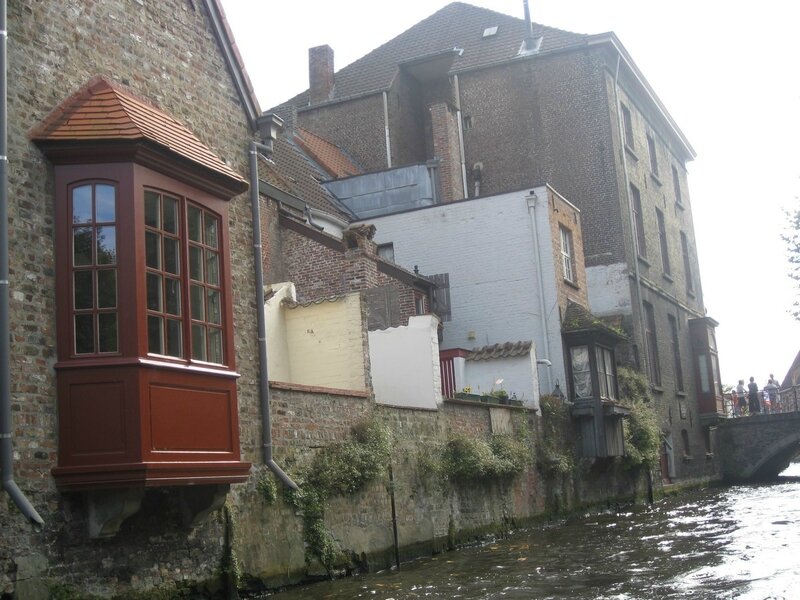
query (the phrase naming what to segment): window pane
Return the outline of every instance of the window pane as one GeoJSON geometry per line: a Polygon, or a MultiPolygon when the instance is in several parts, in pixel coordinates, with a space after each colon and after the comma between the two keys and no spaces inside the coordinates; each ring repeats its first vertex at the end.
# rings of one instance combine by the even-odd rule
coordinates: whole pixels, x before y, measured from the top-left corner
{"type": "Polygon", "coordinates": [[[149,273],[147,275],[147,309],[155,311],[162,311],[162,280],[161,275],[149,273]]]}
{"type": "Polygon", "coordinates": [[[592,390],[590,366],[589,352],[587,346],[582,346],[578,347],[574,347],[570,349],[573,375],[573,382],[576,398],[588,398],[592,397],[592,390]]]}
{"type": "Polygon", "coordinates": [[[180,316],[181,314],[180,289],[180,280],[167,278],[166,281],[166,296],[165,300],[166,308],[166,313],[173,315],[180,316]]]}
{"type": "Polygon", "coordinates": [[[191,315],[192,319],[201,320],[205,321],[204,287],[196,285],[191,285],[190,290],[191,300],[191,315]]]}
{"type": "Polygon", "coordinates": [[[169,273],[176,274],[176,275],[180,273],[179,264],[180,266],[179,249],[178,239],[163,237],[164,253],[164,270],[169,273]]]}
{"type": "Polygon", "coordinates": [[[222,347],[222,330],[214,328],[209,328],[208,331],[208,362],[221,363],[223,362],[222,347]]]}
{"type": "Polygon", "coordinates": [[[189,253],[190,267],[189,272],[190,278],[197,281],[203,281],[202,266],[202,248],[195,246],[189,246],[189,253]]]}
{"type": "Polygon", "coordinates": [[[220,325],[221,323],[221,313],[220,292],[217,290],[208,289],[208,316],[207,321],[210,323],[220,325]]]}
{"type": "Polygon", "coordinates": [[[73,223],[88,223],[92,222],[92,200],[91,196],[92,186],[89,185],[73,188],[72,195],[72,217],[73,223]]]}
{"type": "Polygon", "coordinates": [[[98,184],[95,188],[95,209],[96,213],[95,220],[98,222],[115,222],[115,187],[108,185],[98,184]]]}
{"type": "Polygon", "coordinates": [[[74,308],[77,310],[90,309],[94,307],[93,300],[93,284],[92,271],[75,271],[73,275],[74,277],[74,308]]]}
{"type": "Polygon", "coordinates": [[[218,253],[210,251],[206,251],[206,283],[213,285],[219,285],[219,257],[218,253]]]}
{"type": "Polygon", "coordinates": [[[93,228],[88,227],[73,228],[73,266],[92,265],[92,246],[93,228]]]}
{"type": "Polygon", "coordinates": [[[117,316],[117,313],[99,313],[99,352],[118,352],[117,316]]]}
{"type": "Polygon", "coordinates": [[[157,269],[161,269],[161,255],[160,246],[161,236],[158,234],[150,231],[146,231],[145,238],[146,266],[152,268],[157,269]]]}
{"type": "Polygon", "coordinates": [[[75,350],[76,354],[89,354],[95,352],[94,345],[94,341],[93,326],[94,322],[93,315],[89,314],[83,314],[79,315],[75,315],[75,350]]]}
{"type": "Polygon", "coordinates": [[[163,328],[162,319],[156,316],[148,315],[148,350],[150,353],[163,354],[163,328]]]}
{"type": "Polygon", "coordinates": [[[197,242],[201,242],[202,240],[201,212],[199,208],[190,205],[187,211],[188,215],[188,235],[190,240],[197,242]]]}
{"type": "Polygon", "coordinates": [[[204,361],[207,360],[206,353],[206,345],[205,336],[206,330],[203,325],[196,324],[192,324],[192,357],[196,360],[200,360],[204,361]]]}
{"type": "Polygon", "coordinates": [[[116,269],[104,269],[97,271],[98,289],[98,308],[113,308],[117,306],[116,269]]]}
{"type": "Polygon", "coordinates": [[[97,228],[97,264],[116,264],[116,226],[102,226],[97,228]]]}
{"type": "Polygon", "coordinates": [[[145,191],[145,224],[150,227],[159,228],[161,227],[160,208],[160,197],[157,193],[150,191],[145,191]]]}
{"type": "Polygon", "coordinates": [[[167,319],[167,349],[166,354],[170,356],[179,357],[183,357],[182,344],[182,323],[180,320],[172,319],[167,319]]]}
{"type": "Polygon", "coordinates": [[[163,224],[162,229],[169,233],[178,234],[178,203],[177,199],[170,197],[163,197],[163,224]]]}
{"type": "Polygon", "coordinates": [[[218,248],[218,222],[216,218],[208,213],[204,213],[205,227],[205,244],[210,247],[214,248],[218,248]]]}

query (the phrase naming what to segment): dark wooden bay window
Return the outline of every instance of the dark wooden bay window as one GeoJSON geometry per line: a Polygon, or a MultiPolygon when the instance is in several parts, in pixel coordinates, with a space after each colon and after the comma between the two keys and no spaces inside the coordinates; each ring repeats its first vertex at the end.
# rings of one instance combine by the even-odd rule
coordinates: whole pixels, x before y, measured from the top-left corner
{"type": "Polygon", "coordinates": [[[565,312],[562,329],[567,355],[567,373],[569,380],[569,392],[572,403],[571,414],[577,421],[580,438],[580,454],[587,457],[601,457],[620,456],[624,454],[624,444],[622,418],[630,412],[618,403],[617,371],[614,348],[624,337],[593,316],[587,309],[570,301],[565,312]]]}

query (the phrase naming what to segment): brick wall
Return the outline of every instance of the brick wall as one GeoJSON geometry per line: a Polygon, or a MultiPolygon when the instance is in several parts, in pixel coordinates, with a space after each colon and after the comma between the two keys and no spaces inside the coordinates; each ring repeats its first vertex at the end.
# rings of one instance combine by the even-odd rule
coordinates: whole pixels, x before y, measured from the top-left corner
{"type": "Polygon", "coordinates": [[[305,109],[298,109],[297,118],[298,125],[314,132],[346,150],[365,171],[381,170],[387,168],[383,100],[382,93],[353,100],[345,104],[326,104],[305,109]]]}
{"type": "MultiPolygon", "coordinates": [[[[377,244],[363,234],[348,232],[344,241],[294,221],[290,223],[284,220],[289,227],[283,227],[280,231],[283,272],[287,280],[295,284],[298,302],[306,302],[322,298],[381,287],[391,288],[390,294],[396,299],[399,310],[390,326],[407,325],[409,317],[415,314],[415,291],[413,286],[378,270],[377,244]]],[[[280,280],[269,279],[274,283],[280,280]]]]}
{"type": "Polygon", "coordinates": [[[552,190],[548,188],[549,212],[549,220],[551,228],[551,238],[553,243],[552,254],[554,261],[554,269],[556,290],[558,305],[562,315],[566,307],[567,301],[570,299],[588,308],[589,304],[587,290],[586,271],[583,250],[583,241],[580,212],[577,208],[552,190]],[[561,250],[561,226],[571,233],[572,244],[573,282],[567,281],[563,276],[563,268],[561,250]]]}
{"type": "Polygon", "coordinates": [[[464,198],[463,180],[461,171],[460,154],[460,147],[458,133],[457,112],[449,105],[445,103],[437,103],[429,107],[433,146],[433,158],[440,159],[440,165],[437,171],[441,196],[440,202],[445,203],[464,198]]]}
{"type": "MultiPolygon", "coordinates": [[[[104,75],[135,90],[191,129],[211,149],[243,176],[247,173],[246,141],[250,131],[202,3],[180,0],[146,3],[111,0],[97,4],[77,1],[37,2],[23,0],[9,4],[9,137],[9,215],[10,235],[11,385],[16,481],[46,521],[44,532],[35,534],[5,497],[0,506],[0,596],[11,591],[19,574],[79,585],[82,590],[103,595],[122,589],[138,589],[177,581],[206,579],[216,573],[222,551],[220,521],[213,518],[189,535],[180,527],[174,490],[159,490],[146,494],[142,511],[125,524],[119,537],[100,543],[88,539],[86,502],[82,494],[57,494],[50,470],[56,463],[55,332],[53,170],[38,149],[27,140],[26,133],[53,109],[96,74],[104,75]]],[[[250,208],[246,193],[230,202],[231,261],[238,370],[242,375],[237,386],[241,423],[258,415],[256,396],[257,364],[250,208]]],[[[244,428],[241,440],[244,460],[254,460],[260,451],[260,439],[244,428]]]]}

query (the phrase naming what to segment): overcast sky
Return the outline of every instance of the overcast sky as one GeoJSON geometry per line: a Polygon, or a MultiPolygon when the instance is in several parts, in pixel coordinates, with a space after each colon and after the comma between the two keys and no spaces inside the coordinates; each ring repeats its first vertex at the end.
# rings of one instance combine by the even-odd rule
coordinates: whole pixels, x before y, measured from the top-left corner
{"type": "MultiPolygon", "coordinates": [[[[785,229],[784,209],[797,204],[800,193],[800,38],[794,3],[773,0],[759,2],[676,0],[664,4],[635,0],[530,0],[531,18],[538,23],[580,33],[615,32],[694,147],[699,157],[687,166],[705,303],[709,315],[719,321],[718,338],[723,383],[734,384],[753,375],[761,387],[771,372],[782,380],[800,348],[800,324],[787,314],[795,296],[781,234],[785,229]]],[[[399,34],[448,3],[440,0],[366,1],[361,0],[270,2],[263,0],[221,0],[263,110],[288,99],[308,88],[308,48],[326,43],[334,49],[336,71],[399,34]]],[[[471,3],[522,18],[523,0],[477,0],[471,3]]]]}

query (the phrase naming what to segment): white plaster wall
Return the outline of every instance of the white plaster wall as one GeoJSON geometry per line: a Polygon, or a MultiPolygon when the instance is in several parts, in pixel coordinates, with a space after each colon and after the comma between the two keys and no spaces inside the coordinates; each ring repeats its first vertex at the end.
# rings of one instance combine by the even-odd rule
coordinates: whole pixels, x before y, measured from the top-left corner
{"type": "Polygon", "coordinates": [[[552,238],[552,229],[549,218],[550,210],[549,205],[551,192],[547,190],[543,192],[537,191],[535,201],[535,212],[532,208],[533,198],[528,200],[531,227],[536,226],[536,240],[539,250],[539,264],[544,284],[542,288],[546,336],[543,336],[536,348],[536,357],[549,360],[551,364],[534,365],[538,372],[540,388],[543,393],[551,393],[558,381],[564,390],[565,367],[561,333],[561,323],[556,282],[562,275],[556,272],[556,262],[553,257],[554,248],[560,248],[560,240],[556,242],[552,238]]]}
{"type": "Polygon", "coordinates": [[[305,306],[284,309],[288,357],[291,367],[291,383],[363,391],[366,387],[363,332],[366,326],[362,318],[360,294],[354,293],[332,301],[327,300],[305,306]]]}
{"type": "Polygon", "coordinates": [[[287,382],[291,382],[291,368],[285,321],[281,301],[286,298],[293,301],[297,298],[294,284],[287,282],[268,285],[265,289],[270,289],[275,293],[266,300],[264,305],[266,330],[267,336],[268,376],[270,380],[287,382]]]}
{"type": "Polygon", "coordinates": [[[471,360],[466,361],[466,380],[473,393],[487,394],[494,390],[503,389],[507,391],[509,395],[516,394],[517,399],[522,401],[525,406],[539,410],[539,383],[535,360],[535,355],[532,353],[528,355],[499,359],[475,361],[471,360]],[[500,379],[504,380],[499,385],[494,383],[500,379]]]}
{"type": "Polygon", "coordinates": [[[632,314],[631,285],[627,265],[623,262],[610,265],[587,267],[586,272],[588,292],[591,312],[598,316],[602,316],[622,314],[632,314]]]}
{"type": "Polygon", "coordinates": [[[442,401],[438,338],[437,333],[438,319],[431,315],[411,317],[407,326],[369,332],[369,350],[372,382],[376,403],[411,408],[436,409],[442,401]]]}
{"type": "MultiPolygon", "coordinates": [[[[553,363],[550,379],[564,381],[560,331],[555,293],[553,248],[539,239],[539,246],[547,253],[541,257],[542,274],[545,285],[545,315],[548,320],[550,356],[544,356],[546,345],[541,320],[539,282],[531,216],[526,199],[530,189],[490,197],[466,200],[362,221],[376,225],[375,242],[393,243],[396,262],[409,270],[417,266],[423,275],[449,272],[452,320],[444,322],[442,348],[473,348],[489,344],[533,340],[541,358],[549,358],[553,363]]],[[[547,188],[543,186],[534,189],[541,203],[547,202],[547,188]]],[[[538,224],[537,231],[550,240],[549,227],[545,223],[538,224]]],[[[540,212],[546,217],[546,207],[540,212]]]]}

